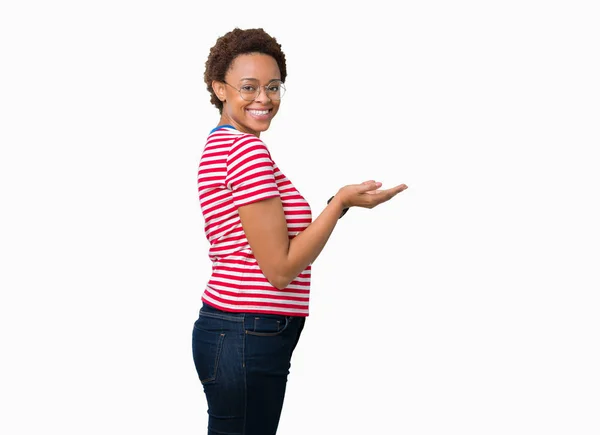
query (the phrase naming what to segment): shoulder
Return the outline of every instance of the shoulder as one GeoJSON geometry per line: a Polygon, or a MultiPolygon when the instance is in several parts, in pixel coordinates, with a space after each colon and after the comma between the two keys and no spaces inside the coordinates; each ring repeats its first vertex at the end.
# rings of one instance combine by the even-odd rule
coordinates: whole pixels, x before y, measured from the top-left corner
{"type": "Polygon", "coordinates": [[[229,160],[236,160],[242,157],[265,157],[272,161],[271,155],[265,143],[259,138],[253,135],[245,133],[240,133],[231,144],[229,151],[229,160]]]}

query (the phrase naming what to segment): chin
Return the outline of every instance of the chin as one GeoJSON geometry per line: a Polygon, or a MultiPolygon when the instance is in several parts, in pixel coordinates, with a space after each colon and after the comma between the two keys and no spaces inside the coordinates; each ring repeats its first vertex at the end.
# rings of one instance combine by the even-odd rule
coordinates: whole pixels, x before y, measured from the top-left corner
{"type": "Polygon", "coordinates": [[[269,123],[251,124],[247,126],[254,131],[259,132],[263,132],[268,130],[270,126],[270,121],[269,123]]]}

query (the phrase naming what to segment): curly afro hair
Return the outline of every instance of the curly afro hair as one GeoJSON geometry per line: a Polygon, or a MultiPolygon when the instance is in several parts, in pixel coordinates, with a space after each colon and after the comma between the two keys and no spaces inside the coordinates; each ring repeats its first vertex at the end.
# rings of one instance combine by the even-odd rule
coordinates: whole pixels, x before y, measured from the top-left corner
{"type": "Polygon", "coordinates": [[[212,81],[224,81],[226,72],[228,71],[234,59],[241,54],[256,53],[260,53],[268,55],[274,58],[278,65],[281,75],[281,79],[284,83],[287,73],[285,55],[276,39],[268,34],[262,28],[241,30],[239,27],[218,38],[215,44],[211,49],[205,65],[204,81],[210,94],[210,101],[222,114],[223,102],[218,99],[212,88],[212,81]]]}

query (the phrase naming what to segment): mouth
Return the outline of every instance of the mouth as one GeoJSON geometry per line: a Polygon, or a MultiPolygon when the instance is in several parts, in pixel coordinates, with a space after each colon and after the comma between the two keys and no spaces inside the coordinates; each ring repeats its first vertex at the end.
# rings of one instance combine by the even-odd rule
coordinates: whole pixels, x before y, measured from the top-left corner
{"type": "Polygon", "coordinates": [[[253,118],[260,120],[265,120],[270,118],[273,109],[246,109],[246,112],[253,118]]]}

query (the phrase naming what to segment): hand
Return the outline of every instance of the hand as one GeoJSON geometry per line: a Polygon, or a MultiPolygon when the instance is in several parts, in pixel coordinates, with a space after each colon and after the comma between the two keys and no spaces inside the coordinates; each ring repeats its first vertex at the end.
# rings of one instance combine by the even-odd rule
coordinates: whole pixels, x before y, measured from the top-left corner
{"type": "Polygon", "coordinates": [[[386,190],[377,190],[382,186],[382,182],[375,182],[373,179],[359,184],[349,185],[345,186],[338,191],[338,195],[344,208],[355,206],[371,209],[382,203],[387,202],[399,193],[408,188],[407,184],[402,184],[386,190]]]}

